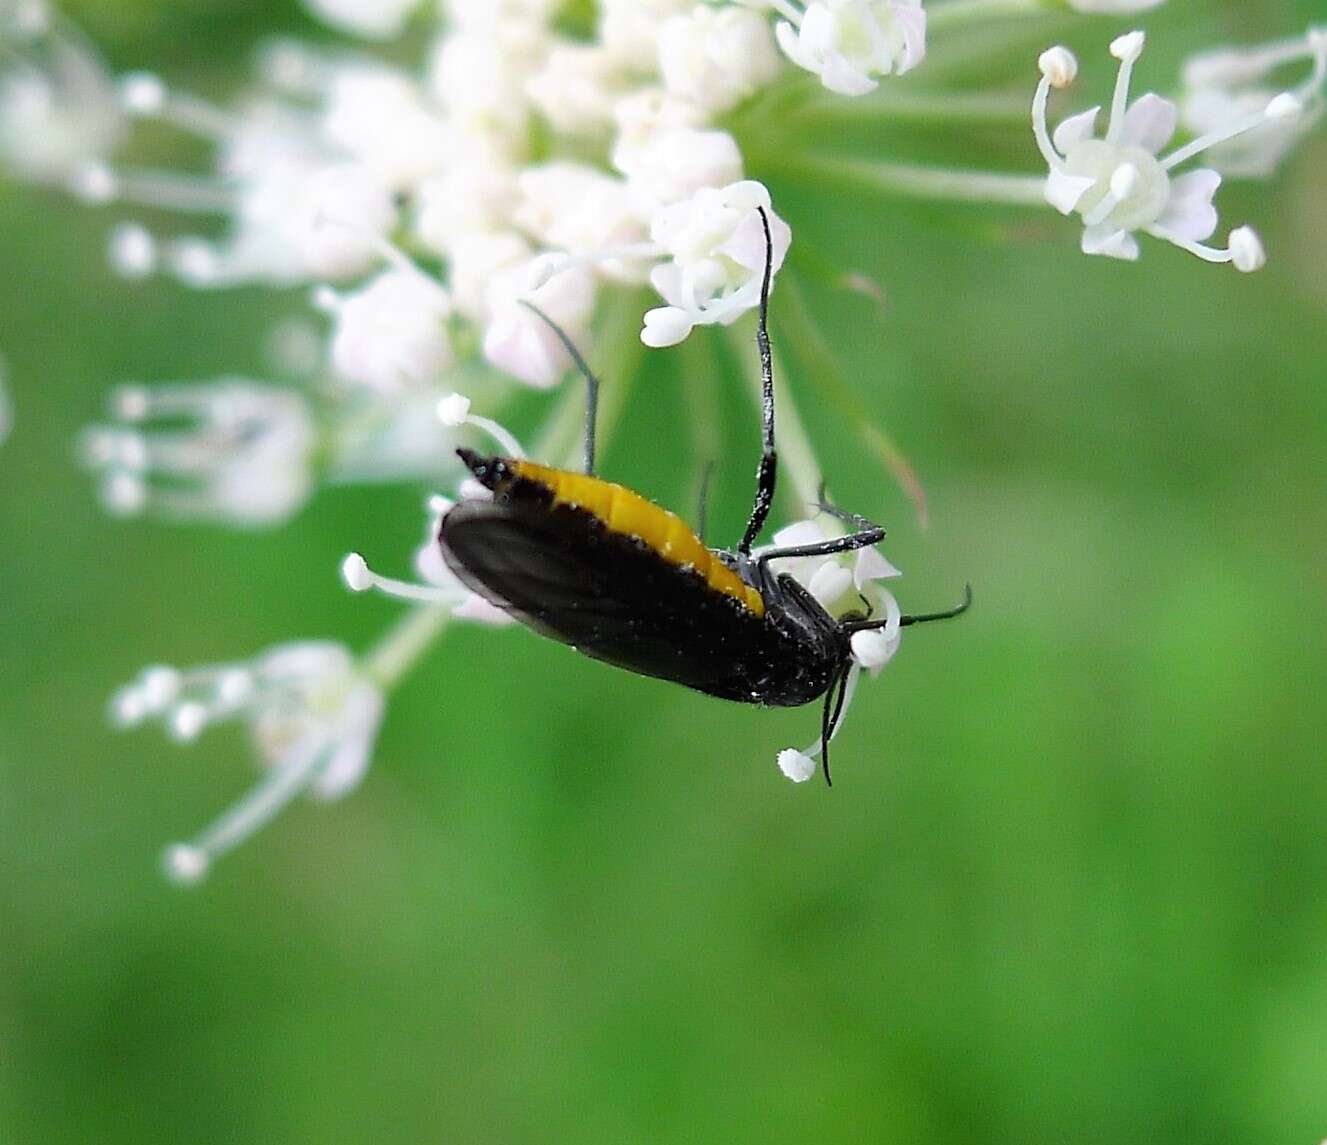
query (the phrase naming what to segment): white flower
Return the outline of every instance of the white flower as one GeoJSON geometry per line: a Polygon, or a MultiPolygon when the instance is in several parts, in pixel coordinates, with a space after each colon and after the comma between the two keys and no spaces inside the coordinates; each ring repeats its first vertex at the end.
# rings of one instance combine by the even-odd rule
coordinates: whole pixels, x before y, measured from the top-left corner
{"type": "Polygon", "coordinates": [[[285,221],[287,238],[294,248],[295,264],[301,266],[302,276],[339,280],[363,273],[379,258],[379,244],[389,235],[397,220],[397,211],[389,187],[364,165],[346,163],[311,170],[301,188],[300,197],[285,221]]]}
{"type": "Polygon", "coordinates": [[[455,238],[450,250],[449,285],[454,306],[458,312],[474,323],[484,324],[490,316],[489,303],[490,284],[500,272],[530,261],[533,253],[529,243],[520,234],[507,230],[492,231],[480,230],[455,238]]]}
{"type": "MultiPolygon", "coordinates": [[[[851,638],[855,663],[875,675],[891,659],[899,647],[901,611],[894,597],[881,582],[902,575],[874,546],[852,552],[825,557],[795,558],[778,562],[780,571],[787,572],[806,588],[830,615],[838,617],[850,612],[859,613],[869,611],[873,617],[884,617],[890,622],[882,629],[858,632],[851,638]]],[[[844,535],[843,523],[823,515],[788,525],[775,534],[772,547],[787,547],[821,543],[844,535]]]]}
{"type": "Polygon", "coordinates": [[[619,60],[600,45],[559,42],[551,47],[540,68],[526,83],[526,92],[531,101],[557,132],[568,135],[595,134],[603,131],[612,125],[614,104],[628,91],[629,85],[619,60]]]}
{"type": "Polygon", "coordinates": [[[460,139],[460,147],[452,154],[444,171],[420,184],[415,199],[414,234],[433,252],[444,255],[451,254],[457,246],[476,233],[500,230],[509,225],[518,198],[515,165],[484,137],[468,135],[460,139]]]}
{"type": "Polygon", "coordinates": [[[298,393],[235,379],[208,383],[121,387],[111,398],[113,424],[87,429],[81,446],[84,463],[101,477],[101,498],[109,510],[122,516],[148,512],[168,518],[213,521],[240,526],[267,526],[284,522],[305,503],[314,486],[314,458],[317,436],[309,409],[298,393]]]}
{"type": "Polygon", "coordinates": [[[421,0],[304,0],[305,4],[315,16],[342,31],[369,39],[384,40],[400,34],[410,16],[419,6],[421,0]]]}
{"type": "Polygon", "coordinates": [[[487,303],[489,317],[483,336],[483,356],[497,368],[527,384],[541,389],[555,386],[573,363],[560,340],[540,317],[520,303],[528,300],[557,323],[578,346],[583,342],[594,307],[595,285],[591,272],[583,266],[572,266],[540,282],[539,260],[510,267],[494,276],[488,288],[487,303]]]}
{"type": "Polygon", "coordinates": [[[623,66],[641,74],[647,74],[657,68],[659,39],[662,26],[669,17],[686,12],[692,8],[694,0],[599,0],[599,41],[623,66]]]}
{"type": "Polygon", "coordinates": [[[677,15],[664,22],[659,34],[660,70],[665,88],[674,95],[710,112],[727,112],[778,76],[779,59],[767,21],[755,12],[731,7],[721,9],[699,6],[686,15],[677,15]]]}
{"type": "Polygon", "coordinates": [[[58,29],[43,6],[31,3],[0,7],[0,162],[21,178],[63,184],[88,162],[100,160],[113,152],[125,135],[125,124],[109,74],[83,40],[66,35],[58,29]]]}
{"type": "Polygon", "coordinates": [[[920,64],[925,55],[926,15],[919,0],[819,0],[808,5],[799,22],[781,21],[776,28],[777,40],[784,53],[799,67],[819,75],[825,88],[842,95],[861,96],[878,86],[877,76],[905,73],[920,64]]]}
{"type": "MultiPolygon", "coordinates": [[[[374,572],[359,553],[351,553],[344,558],[341,568],[342,580],[353,593],[375,591],[394,599],[449,607],[454,617],[495,627],[503,627],[515,623],[512,617],[463,585],[446,564],[439,541],[442,520],[456,503],[449,498],[435,495],[427,502],[427,517],[423,541],[414,558],[414,566],[423,583],[417,584],[382,576],[374,572]]],[[[457,404],[466,408],[459,410],[458,424],[471,424],[491,432],[495,430],[502,449],[509,455],[522,456],[519,445],[514,446],[507,432],[489,419],[468,415],[468,400],[452,394],[439,405],[457,404]]],[[[492,494],[481,486],[479,490],[486,499],[492,494]]]]}
{"type": "Polygon", "coordinates": [[[645,142],[615,149],[612,164],[626,176],[631,189],[644,209],[674,203],[702,189],[721,186],[740,180],[743,176],[742,156],[736,141],[725,131],[678,128],[661,131],[645,142]]]}
{"type": "Polygon", "coordinates": [[[205,875],[213,861],[248,838],[304,790],[329,801],[356,787],[368,766],[384,707],[382,691],[360,671],[352,655],[341,645],[328,642],[300,642],[273,647],[252,661],[185,670],[154,665],[111,699],[111,718],[122,728],[159,720],[175,739],[188,743],[213,723],[239,719],[246,724],[267,775],[238,805],[234,806],[192,841],[171,845],[164,854],[165,873],[176,882],[195,883],[205,875]]]}
{"type": "Polygon", "coordinates": [[[1254,261],[1244,258],[1236,261],[1230,248],[1218,249],[1203,244],[1217,228],[1217,213],[1211,201],[1222,179],[1216,171],[1205,167],[1174,177],[1173,169],[1208,148],[1278,117],[1297,114],[1298,101],[1289,94],[1278,96],[1252,116],[1229,123],[1215,133],[1200,138],[1162,158],[1159,154],[1174,134],[1178,116],[1176,105],[1150,92],[1129,104],[1131,70],[1145,46],[1143,32],[1134,32],[1117,38],[1110,46],[1120,65],[1106,133],[1099,139],[1094,131],[1099,107],[1062,121],[1051,139],[1045,121],[1050,88],[1070,83],[1076,69],[1065,65],[1066,49],[1053,49],[1041,57],[1042,78],[1033,101],[1033,133],[1050,169],[1045,191],[1047,201],[1065,214],[1078,213],[1084,221],[1083,252],[1130,260],[1138,258],[1139,246],[1134,233],[1141,230],[1166,240],[1210,262],[1233,262],[1241,269],[1251,269],[1254,261]]]}
{"type": "Polygon", "coordinates": [[[530,103],[525,88],[544,58],[548,34],[541,21],[494,15],[491,19],[464,24],[440,38],[433,52],[429,72],[431,89],[459,131],[490,131],[507,138],[524,137],[530,103]]]}
{"type": "Polygon", "coordinates": [[[563,161],[525,169],[519,177],[520,203],[513,215],[514,222],[542,245],[580,255],[594,255],[601,270],[609,277],[628,282],[645,282],[647,271],[638,260],[622,260],[609,257],[614,250],[639,246],[646,238],[646,221],[626,181],[611,177],[587,165],[563,161]]]}
{"type": "Polygon", "coordinates": [[[1288,65],[1307,59],[1313,64],[1311,72],[1292,92],[1302,105],[1299,114],[1266,120],[1246,133],[1213,146],[1207,157],[1213,167],[1227,176],[1263,178],[1272,174],[1281,162],[1322,118],[1327,107],[1323,89],[1327,84],[1327,27],[1312,28],[1303,36],[1248,48],[1225,48],[1193,56],[1183,70],[1182,123],[1187,130],[1198,136],[1220,131],[1222,126],[1254,116],[1279,94],[1264,84],[1271,74],[1288,65]]]}
{"type": "Polygon", "coordinates": [[[443,118],[427,103],[419,86],[408,76],[384,67],[355,65],[335,69],[325,91],[321,127],[322,136],[333,149],[347,154],[366,167],[393,190],[406,190],[440,170],[451,149],[451,137],[443,118]]]}
{"type": "Polygon", "coordinates": [[[434,384],[453,362],[453,350],[447,322],[451,311],[449,297],[440,285],[414,269],[396,268],[384,272],[360,290],[342,297],[322,290],[318,300],[332,311],[336,322],[332,346],[332,361],[341,378],[387,395],[434,384]]]}
{"type": "Polygon", "coordinates": [[[790,244],[791,230],[772,210],[768,190],[758,182],[744,180],[720,189],[703,188],[689,199],[658,211],[651,222],[651,238],[672,260],[655,267],[649,279],[668,305],[647,312],[641,338],[648,346],[661,347],[681,342],[696,325],[729,324],[758,304],[766,259],[765,233],[757,207],[766,209],[773,243],[773,272],[778,272],[790,244]]]}

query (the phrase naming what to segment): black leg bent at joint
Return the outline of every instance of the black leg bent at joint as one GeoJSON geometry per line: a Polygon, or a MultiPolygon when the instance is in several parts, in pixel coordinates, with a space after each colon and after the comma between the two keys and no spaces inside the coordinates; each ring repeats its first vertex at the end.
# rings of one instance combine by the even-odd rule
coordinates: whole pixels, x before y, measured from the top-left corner
{"type": "Polygon", "coordinates": [[[774,433],[774,391],[771,348],[768,332],[768,302],[772,276],[773,248],[772,235],[767,212],[762,208],[757,208],[765,236],[766,256],[761,288],[757,332],[757,343],[760,356],[762,383],[762,455],[757,476],[757,491],[748,524],[737,549],[739,554],[748,555],[769,514],[774,498],[777,474],[777,458],[774,433]]]}
{"type": "Polygon", "coordinates": [[[584,378],[587,386],[587,401],[584,444],[585,473],[593,476],[595,469],[596,430],[598,400],[600,383],[567,333],[551,317],[530,301],[522,299],[521,304],[533,313],[547,325],[559,340],[584,378]]]}

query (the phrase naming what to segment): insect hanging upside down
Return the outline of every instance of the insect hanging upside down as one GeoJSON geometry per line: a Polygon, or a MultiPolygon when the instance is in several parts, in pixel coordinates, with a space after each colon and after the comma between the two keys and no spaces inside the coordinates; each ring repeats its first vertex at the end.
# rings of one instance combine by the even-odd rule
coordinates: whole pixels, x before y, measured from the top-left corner
{"type": "MultiPolygon", "coordinates": [[[[761,208],[767,250],[757,333],[763,384],[763,449],[754,504],[744,534],[734,551],[708,548],[680,518],[632,491],[594,476],[594,427],[598,382],[566,335],[544,315],[587,379],[586,472],[561,471],[522,459],[456,451],[492,498],[462,500],[442,519],[438,538],[446,564],[468,588],[536,631],[609,664],[729,700],[771,706],[799,706],[823,697],[820,748],[825,779],[829,782],[828,748],[854,677],[852,634],[886,627],[887,621],[854,614],[837,620],[793,577],[770,566],[780,559],[830,556],[879,544],[886,530],[856,515],[820,506],[855,527],[848,535],[815,544],[752,551],[774,499],[777,469],[774,435],[774,393],[767,316],[773,251],[768,220],[761,208]]],[[[901,617],[901,626],[958,616],[971,604],[970,588],[960,606],[940,613],[901,617]]]]}

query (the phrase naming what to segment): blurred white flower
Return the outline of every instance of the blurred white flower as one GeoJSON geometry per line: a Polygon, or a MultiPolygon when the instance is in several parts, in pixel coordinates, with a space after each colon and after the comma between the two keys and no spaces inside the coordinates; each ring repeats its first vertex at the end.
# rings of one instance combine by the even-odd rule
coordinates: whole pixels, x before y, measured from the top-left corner
{"type": "MultiPolygon", "coordinates": [[[[1222,177],[1207,167],[1172,177],[1173,169],[1216,144],[1251,130],[1269,120],[1298,113],[1299,103],[1292,94],[1277,95],[1255,114],[1227,124],[1162,158],[1159,154],[1174,134],[1179,113],[1175,104],[1150,92],[1129,104],[1130,73],[1144,48],[1144,33],[1133,32],[1116,39],[1110,47],[1120,66],[1105,136],[1097,138],[1095,128],[1099,107],[1062,121],[1051,139],[1045,120],[1050,88],[1068,86],[1077,71],[1066,48],[1051,49],[1041,57],[1042,77],[1033,100],[1033,126],[1036,139],[1050,170],[1045,192],[1047,201],[1065,214],[1078,213],[1084,221],[1083,252],[1130,260],[1138,258],[1139,246],[1134,233],[1141,230],[1168,241],[1210,262],[1232,262],[1241,270],[1253,269],[1262,262],[1236,256],[1229,245],[1221,250],[1203,244],[1217,227],[1217,213],[1211,201],[1222,177]]],[[[1247,228],[1241,245],[1247,250],[1247,228]]]]}
{"type": "Polygon", "coordinates": [[[436,282],[414,269],[402,267],[384,271],[360,290],[341,296],[327,289],[319,291],[319,304],[333,314],[335,326],[331,349],[333,366],[343,379],[387,395],[436,384],[455,359],[447,320],[452,310],[447,292],[436,282]]]}
{"type": "Polygon", "coordinates": [[[675,15],[664,22],[659,32],[658,50],[662,80],[667,92],[713,114],[730,110],[778,76],[779,58],[767,21],[755,12],[733,7],[718,9],[698,5],[685,15],[675,15]]]}
{"type": "Polygon", "coordinates": [[[533,254],[531,246],[523,236],[511,230],[478,230],[456,238],[450,250],[449,282],[454,306],[458,312],[474,323],[482,326],[490,316],[489,300],[491,284],[500,273],[516,266],[529,264],[533,254]]]}
{"type": "Polygon", "coordinates": [[[559,325],[576,344],[581,345],[587,333],[595,302],[595,284],[591,272],[583,266],[572,266],[541,281],[540,264],[527,262],[502,270],[491,279],[486,300],[489,314],[483,337],[483,356],[495,367],[525,383],[541,389],[554,386],[573,363],[558,337],[538,315],[521,303],[528,300],[559,325]]]}
{"type": "Polygon", "coordinates": [[[0,6],[0,163],[20,178],[63,185],[87,162],[102,160],[113,153],[126,134],[126,124],[115,95],[114,83],[94,49],[70,27],[56,21],[43,3],[31,2],[0,6]]]}
{"type": "Polygon", "coordinates": [[[238,719],[246,725],[267,775],[246,797],[190,842],[173,844],[164,851],[163,864],[169,878],[184,885],[200,882],[216,859],[252,835],[303,791],[325,800],[338,799],[356,786],[368,767],[385,704],[381,690],[361,672],[353,656],[342,645],[329,642],[304,642],[275,646],[251,661],[184,670],[159,665],[146,669],[135,682],[117,692],[110,704],[111,719],[120,727],[132,727],[159,720],[176,740],[189,743],[214,723],[238,719]]]}
{"type": "Polygon", "coordinates": [[[1242,134],[1213,146],[1206,157],[1211,166],[1229,177],[1269,177],[1298,143],[1321,121],[1327,102],[1323,97],[1327,79],[1327,26],[1310,29],[1302,36],[1248,48],[1223,48],[1190,57],[1183,70],[1182,123],[1187,130],[1198,136],[1219,132],[1225,125],[1250,118],[1269,105],[1279,92],[1265,83],[1272,74],[1285,66],[1308,60],[1312,65],[1310,73],[1292,92],[1301,105],[1299,113],[1266,120],[1242,134]]]}
{"type": "Polygon", "coordinates": [[[787,225],[773,213],[767,189],[756,181],[742,181],[720,189],[704,188],[685,201],[658,210],[651,223],[651,238],[670,259],[653,269],[649,280],[668,305],[647,312],[641,337],[647,346],[664,347],[684,340],[696,325],[729,324],[758,305],[766,258],[765,232],[757,207],[767,212],[773,244],[773,272],[781,267],[792,236],[787,225]]]}
{"type": "Polygon", "coordinates": [[[424,92],[409,75],[382,66],[356,66],[336,68],[326,86],[320,128],[322,135],[334,153],[343,153],[365,167],[393,191],[407,190],[421,180],[439,171],[451,150],[452,136],[439,111],[426,101],[424,92]]]}
{"type": "Polygon", "coordinates": [[[513,215],[514,222],[542,245],[580,255],[594,255],[598,268],[610,278],[628,282],[645,282],[649,269],[637,258],[612,259],[612,251],[637,247],[646,240],[646,218],[628,184],[587,165],[563,161],[528,168],[519,176],[520,202],[513,215]]]}
{"type": "Polygon", "coordinates": [[[778,42],[785,55],[802,69],[818,74],[825,88],[843,95],[860,96],[878,87],[878,76],[906,73],[922,62],[926,48],[926,15],[920,0],[815,0],[799,15],[792,4],[771,5],[791,18],[781,21],[776,28],[778,42]]]}
{"type": "Polygon", "coordinates": [[[532,103],[556,131],[566,135],[583,135],[603,132],[612,125],[614,104],[630,89],[630,83],[619,59],[601,45],[559,41],[553,44],[539,69],[527,81],[526,92],[532,103]]]}
{"type": "Polygon", "coordinates": [[[342,31],[369,39],[382,40],[389,39],[400,34],[409,18],[420,5],[420,0],[303,0],[311,13],[328,24],[342,31]]]}
{"type": "Polygon", "coordinates": [[[658,68],[658,43],[663,24],[669,17],[691,11],[695,0],[599,0],[598,38],[608,52],[625,67],[640,75],[649,74],[658,68]]]}
{"type": "Polygon", "coordinates": [[[741,179],[743,175],[741,152],[732,136],[725,131],[677,128],[662,130],[647,140],[625,148],[620,146],[614,150],[613,163],[626,177],[643,210],[676,202],[702,189],[724,186],[741,179]]]}
{"type": "Polygon", "coordinates": [[[509,226],[518,198],[516,165],[494,145],[490,137],[458,134],[454,139],[455,147],[443,171],[419,183],[414,198],[413,234],[431,251],[440,255],[451,255],[457,246],[476,233],[501,230],[509,226]]]}
{"type": "Polygon", "coordinates": [[[175,519],[210,521],[246,527],[277,525],[286,520],[304,504],[315,485],[314,460],[318,436],[305,400],[295,392],[236,379],[205,383],[120,387],[111,398],[112,424],[91,427],[82,435],[82,461],[100,477],[102,501],[111,512],[121,515],[149,513],[175,519]]]}
{"type": "Polygon", "coordinates": [[[488,131],[507,138],[524,137],[529,113],[528,84],[541,65],[550,35],[542,20],[493,14],[490,18],[467,20],[439,39],[432,53],[429,70],[429,86],[455,129],[463,131],[488,131]]]}

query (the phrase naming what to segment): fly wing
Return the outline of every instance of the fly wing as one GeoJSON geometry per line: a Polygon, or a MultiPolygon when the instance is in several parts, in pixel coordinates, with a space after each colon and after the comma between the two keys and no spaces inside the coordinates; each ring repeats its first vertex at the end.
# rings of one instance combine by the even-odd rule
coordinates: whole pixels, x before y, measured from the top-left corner
{"type": "Polygon", "coordinates": [[[671,564],[639,540],[611,532],[588,514],[568,506],[543,506],[501,501],[463,501],[443,521],[440,540],[445,561],[464,584],[533,629],[597,659],[637,673],[671,680],[708,693],[749,700],[743,689],[744,664],[774,636],[772,630],[730,597],[712,590],[700,575],[671,564]]]}

